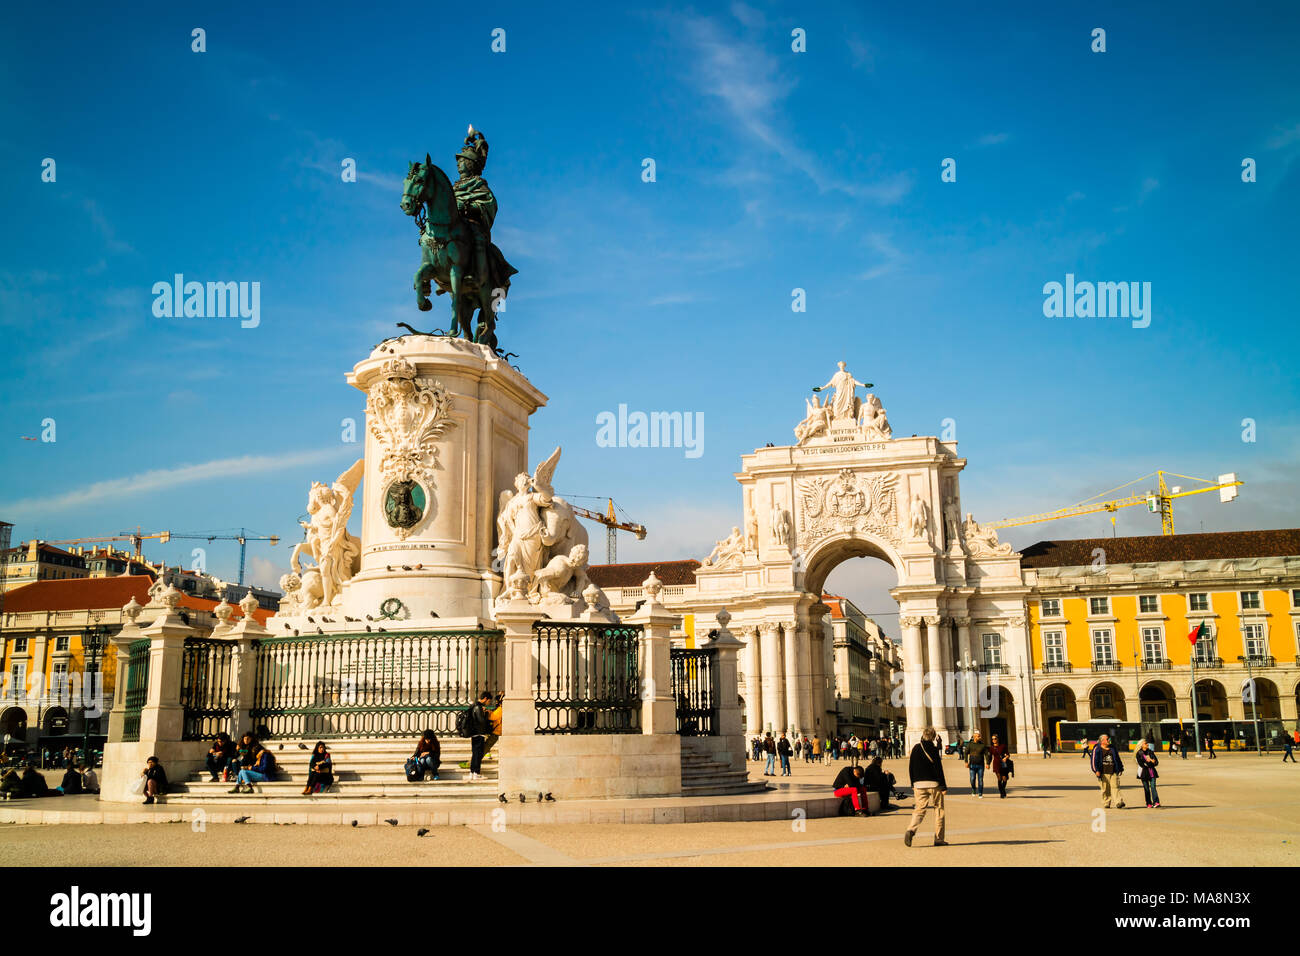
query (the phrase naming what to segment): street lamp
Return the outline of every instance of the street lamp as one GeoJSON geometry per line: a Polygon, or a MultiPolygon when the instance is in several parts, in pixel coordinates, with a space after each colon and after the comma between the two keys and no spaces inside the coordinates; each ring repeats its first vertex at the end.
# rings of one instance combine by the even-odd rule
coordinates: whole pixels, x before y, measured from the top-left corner
{"type": "Polygon", "coordinates": [[[1237,660],[1246,662],[1250,691],[1254,734],[1257,747],[1257,754],[1262,755],[1262,744],[1260,738],[1257,705],[1257,687],[1253,679],[1252,656],[1246,637],[1246,629],[1247,625],[1243,623],[1241,627],[1243,638],[1242,642],[1243,648],[1246,652],[1244,656],[1240,656],[1237,660]]]}
{"type": "MultiPolygon", "coordinates": [[[[90,750],[90,723],[87,714],[87,700],[85,682],[90,682],[93,690],[94,678],[108,638],[109,628],[103,624],[83,629],[82,636],[85,679],[82,690],[83,750],[87,768],[93,768],[93,761],[90,750]]],[[[99,687],[102,693],[102,679],[99,687]]]]}

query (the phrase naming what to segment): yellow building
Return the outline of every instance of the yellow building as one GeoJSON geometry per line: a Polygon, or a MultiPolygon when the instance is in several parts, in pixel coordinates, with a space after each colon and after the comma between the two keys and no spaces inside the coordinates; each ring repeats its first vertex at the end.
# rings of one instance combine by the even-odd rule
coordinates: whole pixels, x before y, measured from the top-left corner
{"type": "Polygon", "coordinates": [[[1027,599],[1028,632],[1040,729],[1067,750],[1109,723],[1127,742],[1145,736],[1166,742],[1183,734],[1190,743],[1197,719],[1218,745],[1254,746],[1256,721],[1263,742],[1296,730],[1300,670],[1300,529],[1038,542],[1023,552],[1022,568],[1030,593],[1027,599]],[[1203,622],[1206,636],[1193,646],[1189,633],[1203,622]],[[1195,660],[1196,708],[1192,704],[1193,656],[1195,660]]]}

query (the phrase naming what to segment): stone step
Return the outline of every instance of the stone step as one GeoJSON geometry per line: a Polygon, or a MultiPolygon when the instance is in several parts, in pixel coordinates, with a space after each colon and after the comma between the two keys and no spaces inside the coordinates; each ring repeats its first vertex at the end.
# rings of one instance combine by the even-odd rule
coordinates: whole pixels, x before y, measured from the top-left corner
{"type": "Polygon", "coordinates": [[[687,785],[683,782],[682,797],[736,795],[740,795],[765,792],[768,788],[764,783],[757,781],[746,781],[748,782],[722,785],[687,785]]]}
{"type": "MultiPolygon", "coordinates": [[[[336,782],[369,783],[379,784],[390,783],[407,783],[404,770],[387,766],[383,770],[360,773],[347,769],[336,770],[334,777],[336,782]]],[[[272,783],[292,783],[300,787],[305,786],[308,774],[304,767],[287,773],[281,768],[273,777],[272,783]]],[[[439,767],[439,780],[454,782],[470,779],[468,770],[462,770],[454,765],[450,768],[445,766],[439,767]]],[[[234,776],[227,782],[222,780],[212,783],[207,773],[194,773],[182,782],[187,786],[203,784],[213,786],[224,784],[227,788],[234,786],[234,776]]],[[[484,764],[483,775],[490,779],[497,779],[497,767],[484,764]]]]}
{"type": "MultiPolygon", "coordinates": [[[[402,772],[406,760],[411,754],[351,755],[334,754],[332,761],[336,776],[348,772],[363,775],[402,772]]],[[[294,775],[305,775],[308,771],[308,756],[275,761],[276,773],[294,775]]],[[[461,769],[458,764],[470,762],[468,753],[461,760],[444,754],[439,764],[440,770],[454,771],[461,769]]],[[[490,756],[483,761],[484,768],[497,767],[497,761],[490,756]]],[[[206,774],[206,769],[195,771],[194,780],[206,774]]]]}
{"type": "Polygon", "coordinates": [[[328,793],[305,796],[301,793],[302,784],[277,781],[255,785],[255,793],[230,794],[227,784],[190,784],[186,792],[166,794],[162,802],[175,805],[214,804],[313,804],[357,800],[380,799],[423,802],[430,801],[496,800],[498,791],[496,781],[440,781],[435,782],[411,783],[336,783],[328,793]]]}

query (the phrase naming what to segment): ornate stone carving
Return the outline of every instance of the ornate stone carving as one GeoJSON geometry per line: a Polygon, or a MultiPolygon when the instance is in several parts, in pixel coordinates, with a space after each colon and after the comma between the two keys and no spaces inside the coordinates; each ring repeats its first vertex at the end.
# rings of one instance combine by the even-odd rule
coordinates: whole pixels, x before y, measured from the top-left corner
{"type": "Polygon", "coordinates": [[[923,619],[928,628],[934,628],[940,625],[940,617],[936,615],[926,615],[923,619]]]}
{"type": "Polygon", "coordinates": [[[969,627],[971,624],[971,617],[956,617],[952,619],[956,625],[960,627],[969,627]]]}
{"type": "Polygon", "coordinates": [[[963,530],[966,543],[972,556],[1001,555],[1010,555],[1014,553],[1010,543],[1000,543],[995,529],[982,526],[973,519],[973,515],[968,513],[963,530]]]}
{"type": "Polygon", "coordinates": [[[294,547],[290,562],[293,574],[282,577],[280,583],[288,599],[281,604],[281,612],[287,615],[313,609],[320,606],[331,607],[342,603],[342,583],[352,578],[359,570],[361,541],[347,531],[347,524],[353,509],[353,497],[364,473],[364,459],[359,459],[330,486],[314,481],[309,491],[307,511],[310,521],[300,522],[306,538],[294,547]],[[303,567],[300,560],[303,554],[315,561],[315,567],[303,567]]]}
{"type": "Polygon", "coordinates": [[[1026,624],[1026,618],[1022,616],[1015,617],[1008,618],[1008,624],[1013,627],[1020,628],[1024,628],[1026,624]]]}
{"type": "Polygon", "coordinates": [[[849,532],[872,533],[896,545],[902,539],[898,524],[895,486],[898,478],[893,474],[860,475],[844,468],[836,477],[823,477],[799,480],[796,484],[802,510],[798,545],[806,551],[817,541],[831,534],[849,532]]]}
{"type": "Polygon", "coordinates": [[[136,598],[133,597],[123,606],[122,611],[123,616],[127,619],[130,624],[134,625],[143,609],[143,605],[139,604],[136,598]]]}
{"type": "Polygon", "coordinates": [[[234,611],[234,606],[228,603],[223,595],[222,601],[214,608],[213,613],[218,619],[221,625],[228,625],[231,617],[234,611]]]}
{"type": "Polygon", "coordinates": [[[366,411],[369,428],[380,446],[379,472],[383,486],[381,497],[386,519],[398,538],[404,540],[412,530],[432,509],[437,439],[456,424],[448,415],[452,405],[451,397],[439,383],[418,379],[415,367],[401,355],[381,365],[379,380],[368,389],[366,411]]]}
{"type": "Polygon", "coordinates": [[[900,628],[918,628],[922,622],[922,618],[914,616],[900,616],[899,621],[900,628]]]}
{"type": "MultiPolygon", "coordinates": [[[[533,604],[574,606],[586,602],[585,592],[593,585],[586,574],[589,563],[587,532],[578,522],[570,504],[554,493],[552,481],[562,450],[558,447],[531,475],[520,473],[515,480],[515,492],[503,491],[499,499],[497,555],[507,587],[498,604],[523,596],[533,604]]],[[[595,609],[604,612],[610,605],[602,590],[596,597],[595,609]]]]}
{"type": "Polygon", "coordinates": [[[245,619],[251,621],[255,620],[254,613],[260,606],[249,590],[238,604],[245,619]]]}
{"type": "Polygon", "coordinates": [[[758,554],[758,520],[751,503],[746,506],[745,521],[745,530],[744,551],[753,554],[758,554]]]}
{"type": "Polygon", "coordinates": [[[701,563],[703,567],[712,567],[723,569],[740,567],[743,563],[744,549],[744,538],[739,527],[733,527],[732,532],[728,537],[717,542],[714,548],[710,553],[701,563]]]}

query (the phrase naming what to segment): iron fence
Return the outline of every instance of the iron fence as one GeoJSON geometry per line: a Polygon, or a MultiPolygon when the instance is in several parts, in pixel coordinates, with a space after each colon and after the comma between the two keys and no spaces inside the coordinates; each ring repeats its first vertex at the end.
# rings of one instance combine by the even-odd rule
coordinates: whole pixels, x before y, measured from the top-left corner
{"type": "Polygon", "coordinates": [[[140,735],[141,713],[148,696],[149,665],[150,651],[152,642],[150,638],[143,638],[128,645],[127,681],[124,702],[124,718],[122,734],[122,742],[138,742],[140,735]]]}
{"type": "Polygon", "coordinates": [[[255,688],[250,717],[261,736],[319,738],[416,736],[430,727],[438,736],[455,736],[455,713],[472,705],[481,691],[502,688],[502,631],[472,630],[270,638],[255,642],[255,688]]]}
{"type": "Polygon", "coordinates": [[[182,657],[180,700],[183,710],[182,740],[215,739],[219,733],[229,730],[234,704],[232,689],[234,644],[230,641],[208,638],[185,638],[182,657]]]}
{"type": "Polygon", "coordinates": [[[676,703],[677,732],[683,736],[715,736],[718,732],[718,726],[715,653],[707,649],[672,648],[670,652],[670,661],[672,692],[676,703]]]}
{"type": "Polygon", "coordinates": [[[534,692],[537,717],[536,734],[611,734],[640,732],[640,669],[639,658],[642,628],[540,621],[534,624],[534,692]]]}

